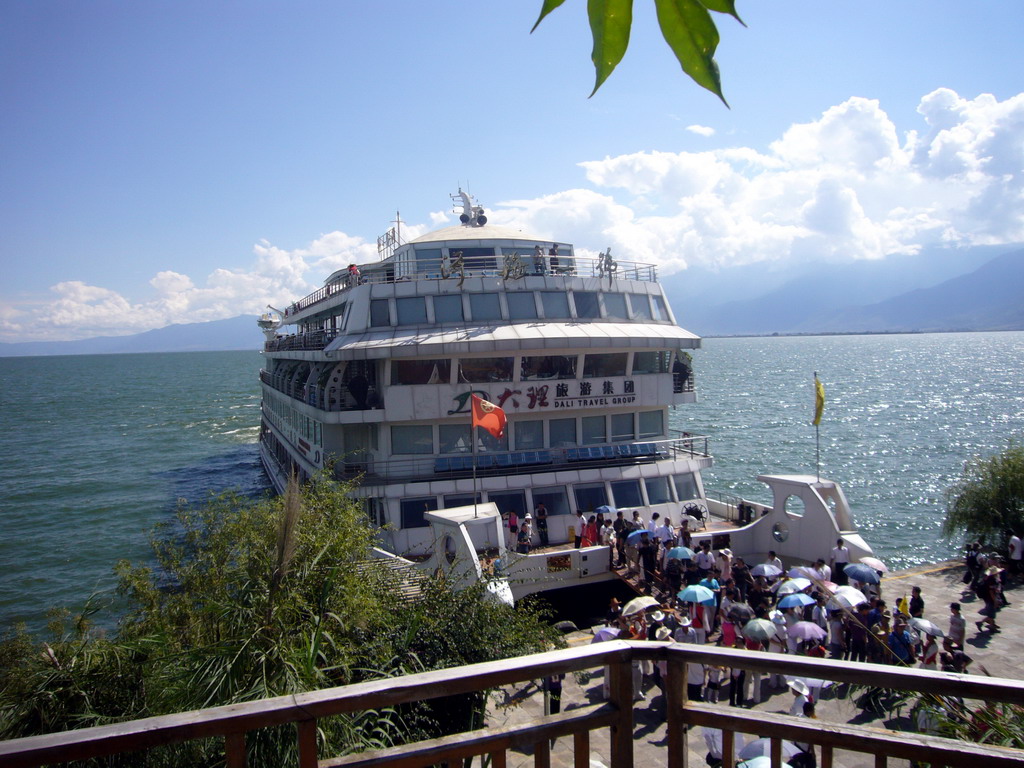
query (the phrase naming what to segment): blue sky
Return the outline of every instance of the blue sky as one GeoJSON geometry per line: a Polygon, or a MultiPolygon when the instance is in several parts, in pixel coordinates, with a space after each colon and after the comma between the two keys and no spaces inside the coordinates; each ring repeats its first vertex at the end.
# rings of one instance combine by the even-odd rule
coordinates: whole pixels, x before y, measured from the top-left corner
{"type": "Polygon", "coordinates": [[[339,265],[376,258],[373,243],[399,209],[411,235],[442,225],[459,184],[476,195],[494,220],[595,251],[610,246],[620,258],[659,262],[666,273],[696,265],[726,268],[748,263],[879,258],[936,244],[1024,242],[1024,70],[1022,2],[737,2],[747,28],[724,16],[718,58],[731,110],[684,77],[659,34],[650,0],[637,0],[630,49],[621,65],[595,96],[584,0],[569,0],[530,34],[541,0],[494,2],[91,2],[35,0],[0,4],[0,251],[5,279],[0,290],[0,341],[61,339],[133,333],[164,325],[253,313],[308,293],[339,265]]]}

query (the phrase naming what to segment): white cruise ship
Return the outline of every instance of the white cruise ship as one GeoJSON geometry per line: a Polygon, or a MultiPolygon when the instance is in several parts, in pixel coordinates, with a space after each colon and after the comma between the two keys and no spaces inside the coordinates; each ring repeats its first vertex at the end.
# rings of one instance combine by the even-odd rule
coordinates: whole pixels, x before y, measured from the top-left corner
{"type": "Polygon", "coordinates": [[[813,559],[830,548],[838,533],[867,554],[871,551],[854,532],[843,492],[833,483],[802,476],[763,476],[774,492],[774,505],[741,504],[741,499],[707,499],[700,472],[712,464],[706,438],[670,433],[669,408],[696,402],[690,351],[700,347],[700,339],[677,325],[651,265],[615,259],[608,252],[594,259],[577,255],[572,245],[488,224],[482,209],[460,190],[461,223],[403,243],[394,229],[378,241],[380,260],[335,272],[317,291],[259,322],[266,335],[260,456],[279,491],[293,472],[302,480],[330,465],[338,477],[361,478],[357,492],[371,519],[381,527],[383,548],[400,555],[424,555],[435,546],[430,512],[491,502],[502,515],[514,510],[520,520],[543,501],[549,514],[550,544],[569,542],[578,510],[588,515],[602,506],[667,515],[677,523],[684,510],[711,511],[697,536],[751,555],[773,549],[799,559],[813,559]],[[508,417],[507,428],[500,441],[479,428],[472,446],[470,400],[472,393],[500,406],[508,417]],[[828,525],[804,525],[819,499],[828,525]]]}

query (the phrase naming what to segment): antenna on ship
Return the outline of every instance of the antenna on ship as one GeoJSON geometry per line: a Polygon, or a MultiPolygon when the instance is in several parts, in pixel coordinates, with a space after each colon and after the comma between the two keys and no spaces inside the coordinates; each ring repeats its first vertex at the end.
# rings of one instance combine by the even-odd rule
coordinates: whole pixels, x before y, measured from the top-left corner
{"type": "Polygon", "coordinates": [[[391,256],[396,248],[402,244],[401,240],[400,229],[401,222],[400,213],[396,210],[396,219],[390,222],[396,226],[390,227],[387,232],[377,238],[377,247],[380,260],[383,260],[391,256]]]}
{"type": "Polygon", "coordinates": [[[483,226],[488,222],[483,208],[479,205],[475,205],[472,196],[462,190],[460,185],[457,193],[449,195],[457,207],[453,212],[458,212],[458,205],[461,205],[462,212],[459,216],[459,220],[464,226],[471,227],[476,227],[483,226]]]}

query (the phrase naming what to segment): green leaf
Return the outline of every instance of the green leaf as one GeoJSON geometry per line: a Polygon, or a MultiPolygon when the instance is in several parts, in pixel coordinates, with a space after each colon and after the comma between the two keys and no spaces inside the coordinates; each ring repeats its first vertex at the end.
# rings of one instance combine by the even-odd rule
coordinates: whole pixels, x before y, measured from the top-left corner
{"type": "Polygon", "coordinates": [[[632,0],[588,0],[588,14],[594,42],[592,58],[596,71],[596,84],[590,96],[593,96],[624,56],[628,44],[632,21],[632,0]]]}
{"type": "Polygon", "coordinates": [[[705,5],[698,0],[655,0],[658,19],[664,38],[675,54],[685,73],[698,84],[715,94],[728,106],[721,89],[720,73],[713,57],[719,41],[718,31],[705,5]]]}
{"type": "Polygon", "coordinates": [[[702,0],[703,5],[710,10],[729,15],[735,18],[738,22],[744,26],[746,25],[737,13],[734,0],[702,0]]]}
{"type": "Polygon", "coordinates": [[[566,0],[544,0],[540,14],[537,20],[531,30],[531,35],[536,29],[544,18],[552,11],[564,3],[566,0]]]}

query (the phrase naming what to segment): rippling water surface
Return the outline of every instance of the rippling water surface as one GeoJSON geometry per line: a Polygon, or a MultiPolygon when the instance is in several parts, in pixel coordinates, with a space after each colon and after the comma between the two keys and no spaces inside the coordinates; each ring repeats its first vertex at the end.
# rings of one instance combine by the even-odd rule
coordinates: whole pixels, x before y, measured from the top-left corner
{"type": "Polygon", "coordinates": [[[960,474],[967,458],[999,452],[1011,437],[1024,434],[1024,332],[990,333],[727,339],[708,339],[694,356],[700,404],[674,411],[673,426],[691,433],[709,435],[717,466],[704,477],[709,488],[734,492],[758,501],[771,502],[766,487],[755,480],[760,473],[815,473],[815,429],[809,424],[813,415],[813,373],[817,371],[825,386],[827,403],[820,427],[821,475],[842,484],[864,537],[882,558],[897,568],[957,556],[959,542],[945,542],[939,533],[945,509],[944,491],[960,474]]]}
{"type": "Polygon", "coordinates": [[[44,622],[47,607],[57,604],[77,606],[92,592],[114,586],[112,566],[119,558],[144,559],[148,554],[148,533],[156,522],[172,514],[179,498],[195,501],[230,487],[257,494],[266,484],[255,449],[259,418],[258,352],[224,352],[18,358],[0,358],[0,411],[3,415],[2,471],[0,477],[3,530],[0,540],[0,629],[20,620],[37,630],[44,622]]]}
{"type": "MultiPolygon", "coordinates": [[[[266,488],[255,447],[259,419],[258,352],[228,352],[0,359],[0,412],[4,416],[0,486],[0,629],[20,620],[40,629],[51,604],[79,605],[93,590],[113,587],[112,567],[119,558],[145,559],[152,524],[171,515],[179,497],[194,501],[229,487],[257,494],[266,488]]],[[[736,492],[758,501],[769,501],[758,473],[813,473],[815,457],[812,374],[817,370],[826,387],[828,400],[821,428],[821,474],[843,484],[865,539],[896,567],[942,559],[957,552],[938,535],[944,511],[943,492],[971,456],[999,451],[1010,437],[1024,434],[1024,333],[728,339],[709,339],[694,357],[701,403],[674,411],[674,428],[710,436],[716,467],[705,475],[708,488],[736,492]]]]}

